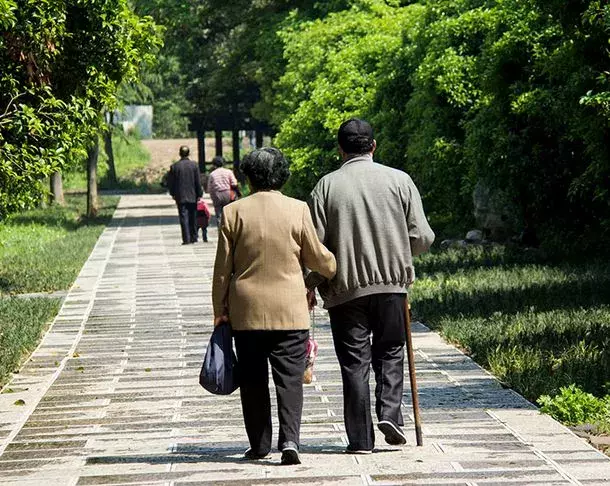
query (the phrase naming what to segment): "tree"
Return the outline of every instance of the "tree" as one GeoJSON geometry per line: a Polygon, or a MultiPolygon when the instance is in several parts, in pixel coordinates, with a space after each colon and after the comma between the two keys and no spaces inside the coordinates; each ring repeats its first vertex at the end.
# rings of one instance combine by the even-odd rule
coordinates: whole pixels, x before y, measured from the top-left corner
{"type": "Polygon", "coordinates": [[[181,114],[194,111],[212,116],[232,110],[247,118],[255,113],[259,119],[267,119],[269,114],[262,101],[261,90],[266,89],[280,76],[284,66],[282,44],[277,32],[288,22],[292,24],[325,16],[330,12],[344,10],[357,0],[328,0],[323,2],[276,0],[255,1],[239,0],[230,2],[215,0],[204,0],[197,2],[178,2],[174,0],[135,0],[136,12],[154,17],[155,21],[167,27],[160,65],[146,74],[144,82],[152,91],[152,100],[155,110],[155,135],[184,133],[186,125],[181,114]]]}
{"type": "Polygon", "coordinates": [[[151,18],[140,18],[133,13],[126,0],[43,0],[36,2],[0,0],[0,27],[6,32],[0,38],[0,219],[5,213],[34,205],[43,189],[40,183],[46,177],[63,169],[73,161],[86,156],[87,148],[102,126],[102,108],[114,106],[119,83],[136,77],[143,62],[151,61],[155,50],[160,44],[159,31],[151,18]]]}
{"type": "Polygon", "coordinates": [[[349,12],[332,13],[323,19],[289,25],[279,34],[284,46],[284,57],[287,62],[284,74],[273,85],[264,101],[271,115],[271,121],[280,128],[275,142],[292,160],[292,175],[289,185],[290,193],[300,197],[306,197],[319,178],[340,165],[336,145],[336,132],[342,122],[352,116],[369,116],[380,80],[384,74],[381,70],[384,60],[401,47],[403,31],[415,28],[423,9],[417,5],[399,8],[388,6],[384,1],[364,1],[356,3],[349,12]]]}
{"type": "MultiPolygon", "coordinates": [[[[425,185],[428,205],[438,214],[449,214],[454,221],[472,212],[470,196],[475,183],[481,180],[495,191],[504,190],[511,199],[521,226],[536,233],[547,242],[586,244],[600,239],[600,230],[608,232],[610,212],[607,195],[610,155],[607,142],[610,136],[608,111],[603,111],[608,89],[608,19],[609,7],[597,1],[576,2],[507,0],[502,2],[440,1],[430,2],[417,36],[406,41],[398,56],[389,65],[396,66],[385,75],[389,81],[380,89],[377,109],[382,123],[387,123],[381,147],[389,137],[407,148],[407,165],[425,185]],[[388,116],[389,106],[397,106],[396,116],[388,116]],[[556,237],[559,227],[562,237],[556,237]]],[[[384,152],[390,160],[401,155],[395,151],[384,152]]]]}

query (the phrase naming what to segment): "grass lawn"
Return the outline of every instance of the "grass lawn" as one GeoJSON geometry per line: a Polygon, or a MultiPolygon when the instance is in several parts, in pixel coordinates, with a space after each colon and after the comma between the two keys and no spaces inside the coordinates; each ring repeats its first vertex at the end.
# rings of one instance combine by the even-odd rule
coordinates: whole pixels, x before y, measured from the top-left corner
{"type": "Polygon", "coordinates": [[[0,300],[0,352],[0,388],[4,385],[12,372],[18,369],[21,363],[32,351],[38,344],[42,335],[58,311],[61,303],[60,299],[37,298],[31,299],[5,298],[0,300]]]}
{"type": "MultiPolygon", "coordinates": [[[[104,151],[104,145],[100,139],[100,154],[98,164],[98,183],[100,189],[136,189],[145,190],[158,189],[155,184],[147,182],[146,168],[151,160],[151,155],[141,143],[137,137],[125,135],[117,132],[113,136],[113,148],[115,159],[115,167],[117,172],[118,184],[114,185],[108,180],[108,170],[107,157],[104,151]]],[[[86,178],[85,161],[80,170],[64,173],[64,188],[68,191],[86,191],[86,178]]]]}
{"type": "Polygon", "coordinates": [[[97,217],[90,220],[84,217],[86,202],[84,195],[68,195],[66,199],[67,207],[53,206],[49,208],[32,210],[10,216],[0,224],[0,295],[8,294],[62,290],[68,289],[78,274],[105,226],[111,218],[119,198],[104,196],[100,198],[100,211],[97,217]]]}
{"type": "Polygon", "coordinates": [[[561,387],[574,384],[600,398],[609,393],[610,373],[610,263],[604,260],[575,263],[561,262],[546,262],[534,253],[513,252],[503,247],[489,248],[475,247],[469,249],[427,254],[417,259],[416,268],[419,278],[412,292],[414,314],[463,349],[501,380],[532,401],[545,394],[556,395],[561,387]]]}
{"type": "Polygon", "coordinates": [[[60,300],[48,298],[16,299],[8,296],[12,294],[67,290],[76,278],[117,205],[119,198],[106,196],[100,198],[100,213],[95,219],[84,218],[86,207],[85,195],[67,195],[65,207],[53,206],[48,208],[32,210],[10,216],[0,224],[0,387],[4,384],[13,370],[17,369],[22,361],[38,344],[40,337],[59,310],[60,300]]]}

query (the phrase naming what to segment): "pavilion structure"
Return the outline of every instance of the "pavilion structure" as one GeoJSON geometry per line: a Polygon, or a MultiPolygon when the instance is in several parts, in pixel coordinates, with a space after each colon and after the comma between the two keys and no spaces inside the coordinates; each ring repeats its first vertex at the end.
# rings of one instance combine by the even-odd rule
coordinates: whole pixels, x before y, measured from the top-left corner
{"type": "Polygon", "coordinates": [[[199,113],[186,114],[190,122],[188,129],[196,133],[197,141],[197,149],[199,168],[202,173],[208,173],[206,165],[211,163],[207,158],[205,146],[205,133],[212,131],[215,133],[215,156],[223,156],[223,151],[222,136],[224,131],[230,131],[232,134],[232,154],[234,169],[239,173],[240,153],[240,141],[239,132],[243,130],[255,132],[256,148],[262,147],[263,143],[263,137],[266,135],[272,135],[273,131],[269,125],[249,117],[229,112],[222,115],[207,115],[199,113]]]}

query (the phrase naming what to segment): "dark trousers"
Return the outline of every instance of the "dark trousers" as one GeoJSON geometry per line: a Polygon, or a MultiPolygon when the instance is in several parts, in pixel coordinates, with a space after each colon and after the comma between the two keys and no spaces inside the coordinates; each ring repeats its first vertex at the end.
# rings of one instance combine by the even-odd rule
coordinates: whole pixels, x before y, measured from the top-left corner
{"type": "Polygon", "coordinates": [[[404,425],[401,409],[403,388],[405,329],[405,294],[376,294],[356,299],[329,309],[334,344],[341,370],[343,384],[344,406],[344,420],[350,446],[355,449],[373,450],[374,444],[374,432],[371,413],[369,382],[370,367],[372,363],[376,381],[375,396],[376,402],[375,407],[378,420],[388,420],[397,425],[404,425]]]}
{"type": "MultiPolygon", "coordinates": [[[[202,238],[204,242],[208,241],[207,229],[209,224],[209,218],[206,214],[202,212],[198,212],[197,215],[197,228],[202,230],[202,238]]],[[[198,236],[198,232],[197,230],[197,234],[198,236]]]]}
{"type": "Polygon", "coordinates": [[[180,225],[181,226],[182,238],[183,243],[192,243],[196,242],[198,238],[198,234],[196,218],[196,203],[177,203],[180,225]]]}
{"type": "Polygon", "coordinates": [[[284,442],[293,441],[298,447],[303,401],[303,376],[306,359],[306,345],[308,330],[298,331],[234,331],[234,336],[240,376],[240,392],[245,425],[251,448],[255,453],[263,455],[271,451],[272,432],[271,407],[268,380],[268,363],[271,364],[272,376],[276,389],[279,424],[278,449],[282,449],[284,442]]]}

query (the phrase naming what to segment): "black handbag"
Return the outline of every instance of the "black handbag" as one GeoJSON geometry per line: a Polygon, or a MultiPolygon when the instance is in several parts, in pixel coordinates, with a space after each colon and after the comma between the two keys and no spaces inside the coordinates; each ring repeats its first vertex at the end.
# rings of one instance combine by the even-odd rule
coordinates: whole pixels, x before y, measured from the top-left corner
{"type": "Polygon", "coordinates": [[[223,395],[229,395],[239,387],[237,358],[233,350],[231,328],[227,321],[216,326],[209,341],[199,379],[200,385],[212,394],[223,395]]]}

